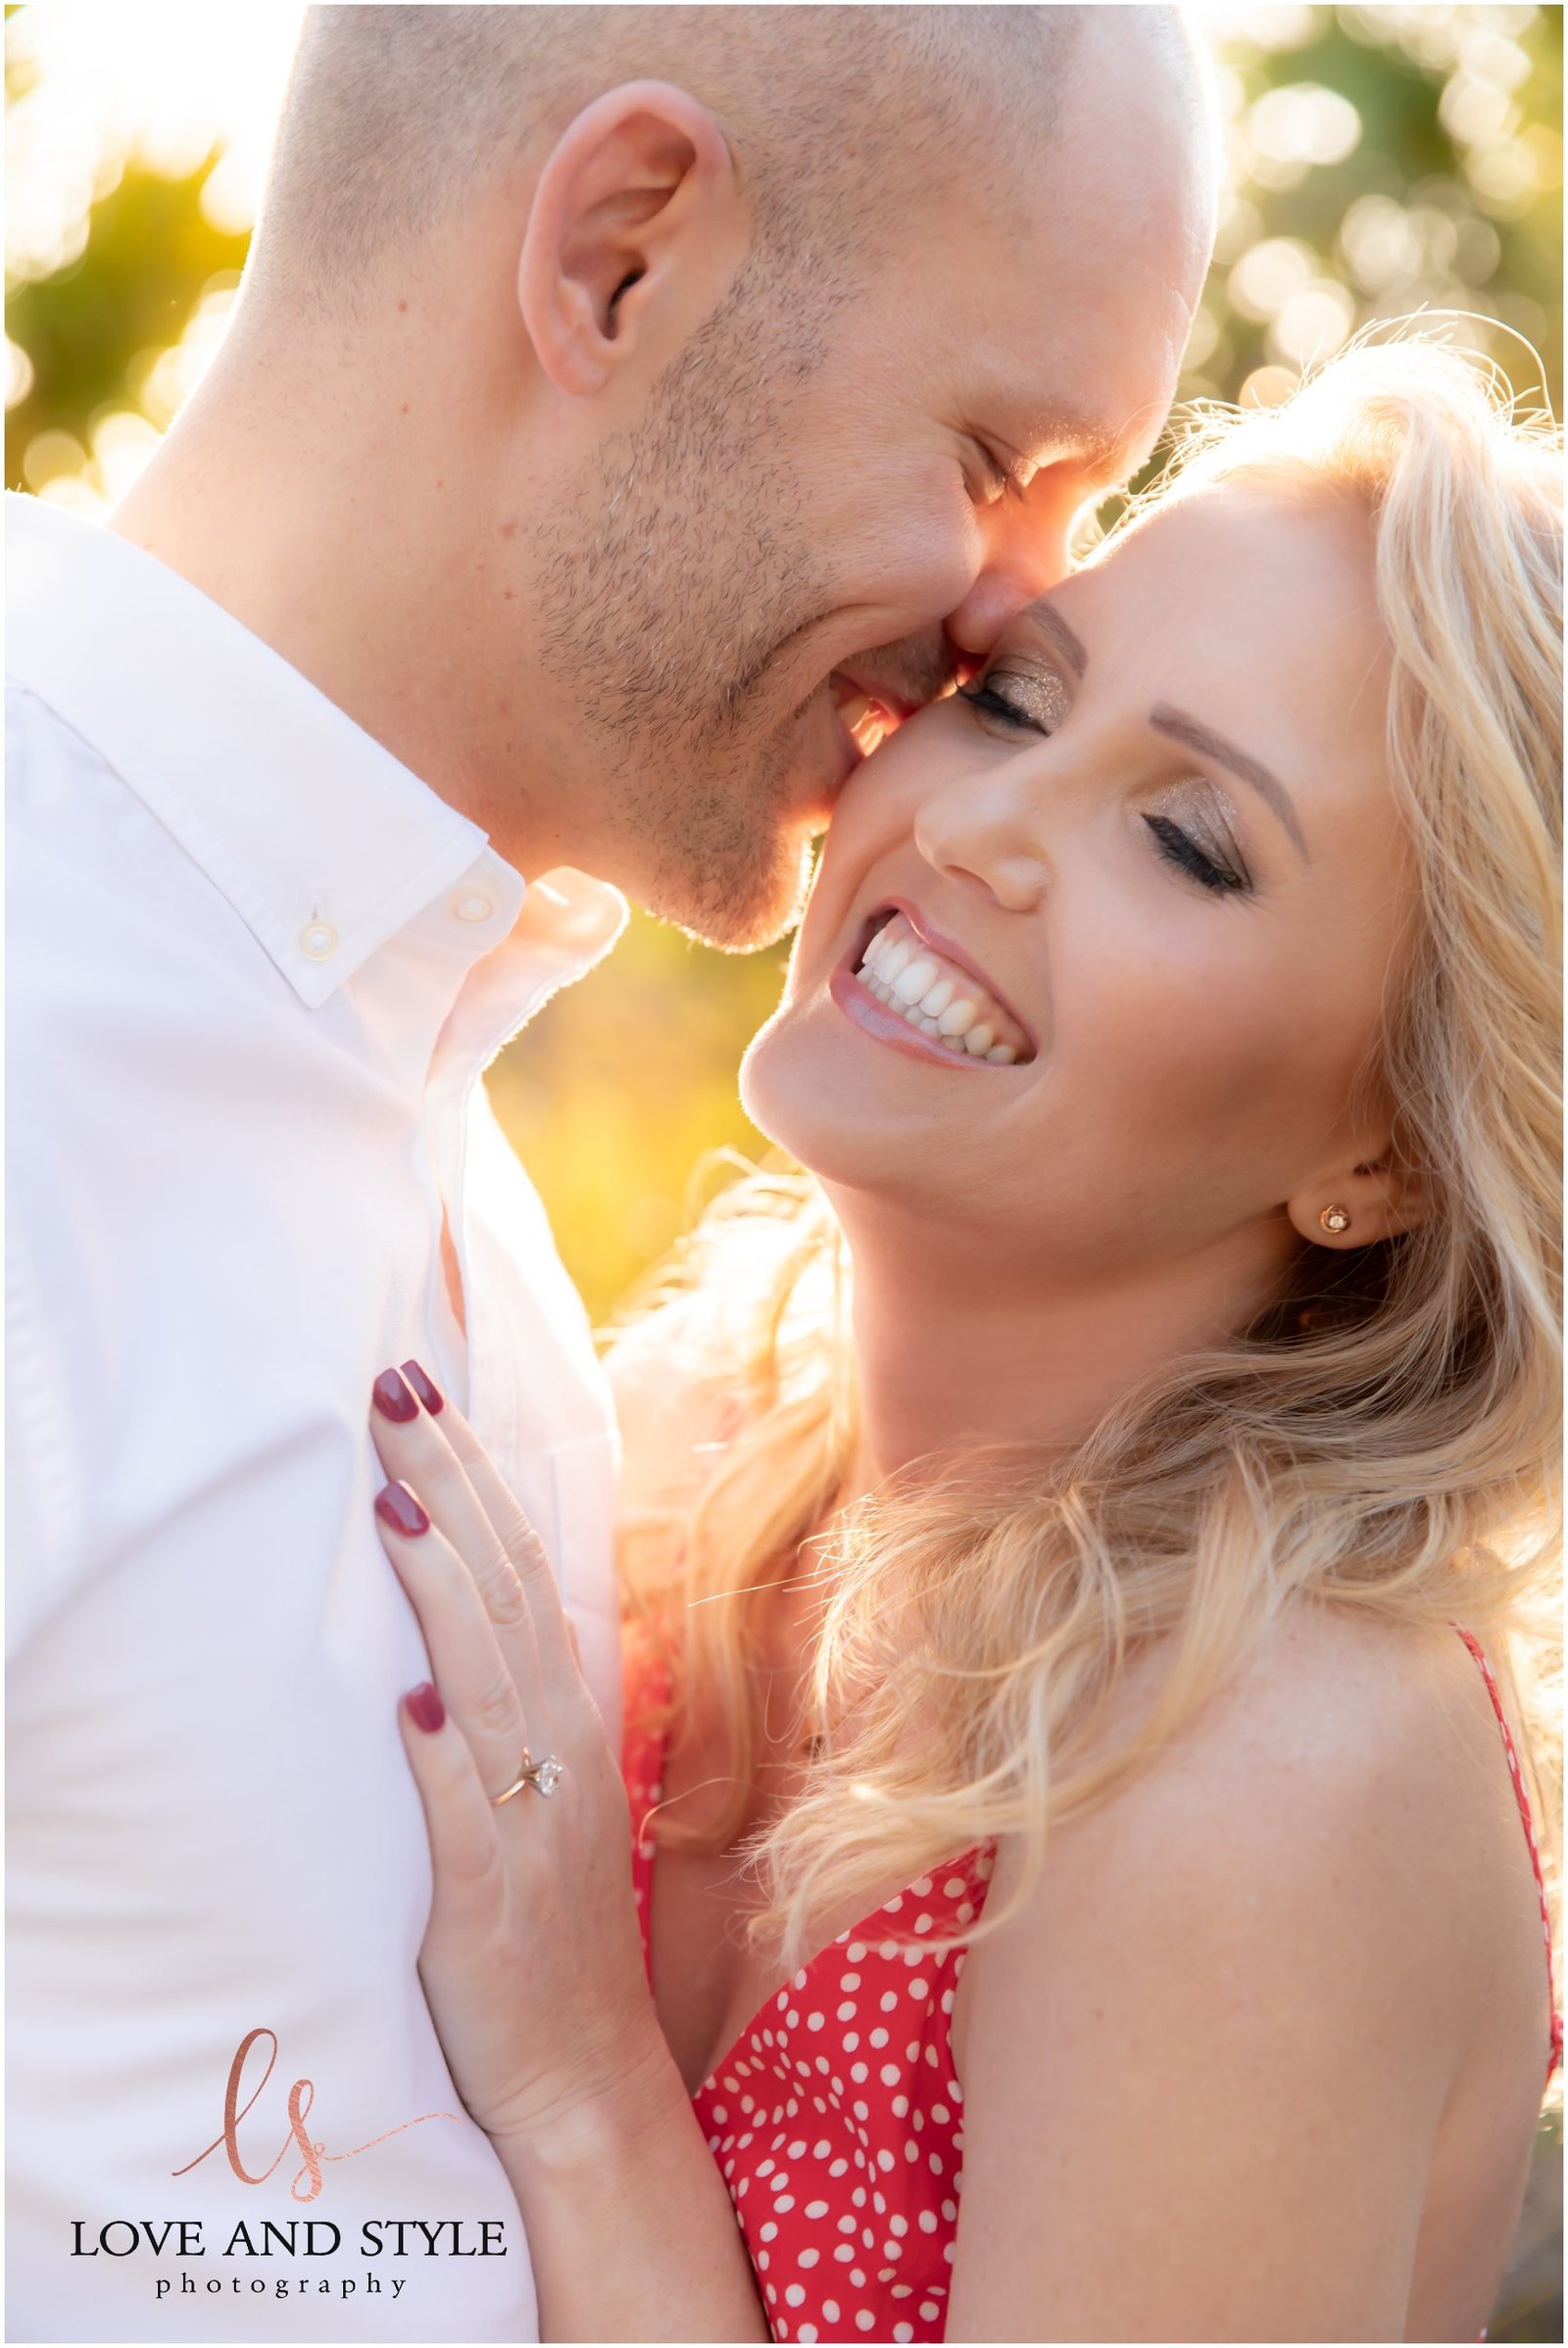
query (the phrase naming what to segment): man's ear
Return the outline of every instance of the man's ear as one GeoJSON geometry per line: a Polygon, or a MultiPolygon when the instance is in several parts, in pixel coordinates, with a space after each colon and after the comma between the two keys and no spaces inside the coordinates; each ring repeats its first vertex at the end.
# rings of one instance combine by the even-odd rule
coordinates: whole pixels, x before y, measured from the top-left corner
{"type": "Polygon", "coordinates": [[[1373,1157],[1327,1169],[1286,1201],[1286,1210],[1298,1233],[1315,1244],[1339,1249],[1353,1248],[1397,1235],[1423,1221],[1430,1210],[1430,1187],[1420,1172],[1390,1145],[1373,1157]],[[1337,1227],[1339,1215],[1348,1218],[1337,1227]]]}
{"type": "Polygon", "coordinates": [[[686,91],[663,81],[642,80],[607,91],[576,116],[547,156],[535,189],[519,259],[518,297],[522,319],[542,369],[558,389],[590,397],[634,361],[657,371],[717,305],[746,253],[750,225],[734,155],[714,114],[686,91]]]}

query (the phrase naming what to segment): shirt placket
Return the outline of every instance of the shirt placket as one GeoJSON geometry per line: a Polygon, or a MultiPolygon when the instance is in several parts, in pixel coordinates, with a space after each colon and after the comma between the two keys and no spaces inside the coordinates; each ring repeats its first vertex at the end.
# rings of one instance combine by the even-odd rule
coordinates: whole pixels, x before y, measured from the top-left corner
{"type": "Polygon", "coordinates": [[[469,1277],[463,1206],[466,1167],[463,1096],[445,1087],[427,1094],[425,1115],[436,1222],[433,1250],[429,1320],[438,1360],[431,1364],[437,1383],[467,1418],[472,1416],[471,1336],[473,1323],[473,1284],[469,1277]],[[442,1235],[442,1224],[450,1237],[462,1299],[462,1319],[450,1293],[442,1235]]]}
{"type": "Polygon", "coordinates": [[[499,1003],[477,974],[466,982],[438,1045],[427,1088],[433,1162],[440,1203],[444,1206],[463,1294],[466,1363],[466,1396],[461,1405],[481,1442],[500,1459],[512,1458],[519,1438],[520,1395],[515,1373],[516,1331],[508,1331],[492,1303],[497,1283],[485,1280],[483,1266],[474,1264],[476,1232],[467,1210],[468,1143],[474,1092],[489,1061],[553,990],[554,978],[541,979],[521,998],[499,1003]]]}

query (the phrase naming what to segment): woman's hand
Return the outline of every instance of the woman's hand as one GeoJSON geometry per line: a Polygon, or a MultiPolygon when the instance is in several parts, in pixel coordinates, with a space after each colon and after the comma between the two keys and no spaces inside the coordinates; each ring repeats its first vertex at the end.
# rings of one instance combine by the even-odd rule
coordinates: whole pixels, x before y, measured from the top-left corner
{"type": "Polygon", "coordinates": [[[575,1643],[543,1544],[463,1418],[411,1363],[429,1407],[422,1407],[409,1379],[391,1370],[376,1381],[370,1430],[389,1484],[375,1501],[380,1538],[419,1618],[435,1684],[413,1690],[400,1707],[400,1725],[425,1812],[434,1868],[434,1897],[418,1972],[455,2082],[469,2113],[493,2138],[527,2138],[633,2084],[641,2068],[669,2062],[647,1983],[632,1889],[629,1808],[616,1757],[577,1664],[575,1643]],[[501,1802],[528,1762],[557,1761],[561,1776],[548,1795],[531,1783],[501,1802]]]}

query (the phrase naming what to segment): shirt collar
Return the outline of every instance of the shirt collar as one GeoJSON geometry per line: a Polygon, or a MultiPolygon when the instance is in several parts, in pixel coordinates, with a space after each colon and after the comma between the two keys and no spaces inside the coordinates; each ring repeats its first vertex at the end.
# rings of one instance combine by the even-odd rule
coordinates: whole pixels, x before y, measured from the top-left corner
{"type": "MultiPolygon", "coordinates": [[[[519,913],[528,884],[489,847],[486,833],[449,805],[260,638],[175,571],[115,533],[32,497],[7,493],[6,669],[103,756],[240,915],[307,1005],[322,1004],[372,954],[482,859],[497,918],[475,923],[474,955],[488,952],[519,913]]],[[[571,882],[571,919],[553,920],[552,890],[528,910],[535,945],[554,945],[560,979],[579,974],[612,945],[627,916],[620,892],[579,874],[571,882]]]]}

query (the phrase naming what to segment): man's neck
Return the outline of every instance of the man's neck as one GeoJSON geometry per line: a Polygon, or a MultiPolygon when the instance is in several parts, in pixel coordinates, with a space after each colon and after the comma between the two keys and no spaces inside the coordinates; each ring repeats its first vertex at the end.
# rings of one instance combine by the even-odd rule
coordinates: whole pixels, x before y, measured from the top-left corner
{"type": "MultiPolygon", "coordinates": [[[[458,520],[485,505],[462,469],[472,463],[449,415],[435,430],[415,415],[416,387],[401,413],[367,415],[352,432],[329,436],[319,416],[319,394],[296,396],[248,351],[226,351],[108,525],[191,582],[264,641],[459,811],[476,821],[518,868],[535,871],[575,859],[551,811],[569,805],[569,794],[541,790],[539,806],[524,809],[497,778],[515,774],[510,754],[524,726],[541,779],[552,771],[543,693],[528,664],[529,630],[522,616],[505,633],[511,660],[506,676],[490,674],[489,638],[468,611],[485,594],[486,551],[458,520]]],[[[497,586],[510,611],[518,591],[497,586]]]]}

